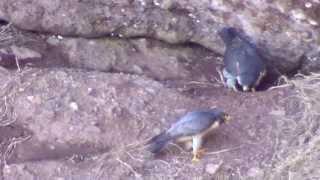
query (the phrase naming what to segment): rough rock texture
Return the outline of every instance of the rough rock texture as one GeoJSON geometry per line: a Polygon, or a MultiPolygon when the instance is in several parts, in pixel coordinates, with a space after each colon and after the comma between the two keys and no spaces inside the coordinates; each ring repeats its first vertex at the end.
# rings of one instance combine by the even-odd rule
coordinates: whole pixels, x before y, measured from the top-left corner
{"type": "Polygon", "coordinates": [[[14,66],[18,63],[16,61],[22,62],[24,63],[27,61],[33,61],[40,60],[42,57],[42,55],[37,52],[30,49],[23,47],[19,47],[14,45],[9,47],[0,49],[0,65],[5,66],[14,66]]]}
{"type": "Polygon", "coordinates": [[[221,40],[217,36],[217,30],[226,25],[235,26],[241,29],[247,34],[252,37],[252,41],[257,42],[261,48],[266,47],[263,51],[266,57],[282,72],[289,72],[295,70],[301,65],[301,58],[319,51],[319,15],[320,3],[316,1],[273,1],[267,0],[254,2],[250,1],[217,1],[205,0],[201,1],[173,0],[131,0],[115,1],[109,0],[81,1],[45,0],[41,1],[33,0],[24,0],[18,1],[8,0],[0,2],[0,19],[6,19],[21,28],[41,32],[47,32],[69,36],[98,37],[108,35],[120,37],[148,37],[163,40],[170,43],[194,42],[215,51],[222,53],[223,47],[221,40]]]}
{"type": "Polygon", "coordinates": [[[23,73],[3,73],[1,79],[5,79],[4,94],[11,98],[5,103],[11,113],[7,117],[17,119],[10,127],[21,134],[10,133],[1,142],[9,142],[12,137],[23,139],[13,150],[10,156],[5,158],[8,165],[3,166],[3,175],[4,179],[62,178],[67,179],[103,179],[107,178],[118,179],[126,178],[139,179],[153,179],[170,178],[185,179],[199,177],[205,179],[224,176],[232,178],[273,179],[296,177],[308,177],[319,178],[317,157],[319,156],[319,103],[318,92],[312,88],[319,85],[319,76],[306,80],[296,80],[290,87],[255,93],[236,93],[217,87],[193,87],[197,93],[191,93],[185,89],[167,88],[163,85],[155,81],[142,76],[130,75],[115,73],[85,72],[80,70],[56,69],[33,69],[25,69],[23,73]],[[191,164],[191,153],[174,145],[170,145],[165,152],[158,157],[151,157],[139,146],[149,137],[160,132],[164,128],[188,111],[203,107],[219,107],[230,113],[233,118],[232,122],[217,130],[208,140],[205,145],[208,151],[199,164],[191,164]],[[208,166],[214,166],[217,170],[213,173],[208,166]]]}
{"type": "MultiPolygon", "coordinates": [[[[210,77],[202,73],[204,68],[213,74],[217,74],[216,68],[222,66],[221,57],[217,57],[215,53],[196,45],[185,46],[181,45],[172,45],[156,40],[139,38],[128,40],[112,38],[89,39],[83,38],[63,38],[59,36],[37,36],[33,34],[25,34],[25,38],[17,38],[12,42],[0,47],[0,65],[10,68],[17,68],[17,63],[14,59],[18,60],[21,67],[27,66],[40,67],[68,67],[82,69],[93,70],[105,72],[122,72],[131,74],[144,75],[157,80],[176,80],[187,79],[212,81],[212,76],[210,77]],[[11,49],[22,49],[24,54],[18,52],[11,49]]],[[[18,33],[26,33],[21,31],[18,33]]]]}
{"type": "Polygon", "coordinates": [[[140,131],[143,126],[147,125],[145,131],[152,132],[151,123],[161,123],[156,121],[171,115],[176,111],[172,110],[175,108],[185,111],[185,105],[191,105],[194,103],[189,99],[185,99],[177,94],[164,89],[162,85],[156,82],[136,76],[132,76],[117,74],[105,74],[74,72],[59,70],[50,71],[28,72],[21,81],[27,80],[27,83],[22,83],[17,94],[13,105],[19,111],[15,111],[19,124],[33,132],[38,132],[32,136],[33,138],[26,145],[27,148],[17,149],[17,159],[26,160],[49,158],[57,158],[66,156],[65,151],[70,155],[74,153],[89,153],[87,151],[102,152],[107,151],[115,147],[121,147],[125,145],[139,140],[140,131]],[[165,97],[176,103],[174,107],[170,105],[158,107],[166,101],[163,97],[165,97]],[[48,150],[43,156],[39,148],[48,150]],[[74,152],[69,150],[74,148],[74,152]]]}
{"type": "Polygon", "coordinates": [[[0,179],[8,180],[47,179],[219,179],[289,179],[293,180],[320,179],[319,169],[320,135],[320,101],[319,97],[320,75],[312,72],[320,71],[319,60],[319,16],[320,9],[318,0],[305,1],[299,0],[274,1],[270,0],[256,1],[218,1],[204,0],[200,1],[174,0],[122,0],[118,1],[98,0],[40,0],[0,1],[0,179]],[[286,74],[297,70],[310,74],[310,76],[295,75],[290,81],[285,77],[280,77],[281,86],[269,88],[278,82],[270,75],[255,93],[232,92],[222,86],[216,68],[221,67],[223,44],[216,34],[218,29],[226,25],[236,26],[257,43],[263,55],[268,58],[271,68],[286,74]],[[191,164],[191,152],[177,144],[169,144],[165,151],[154,157],[144,150],[143,144],[146,139],[160,132],[188,111],[211,107],[221,107],[232,116],[233,121],[219,128],[205,141],[206,154],[198,164],[191,164]],[[17,27],[30,31],[21,31],[17,27]]]}
{"type": "MultiPolygon", "coordinates": [[[[195,62],[207,59],[209,61],[216,66],[219,62],[214,61],[215,57],[215,54],[209,51],[196,46],[190,47],[175,45],[168,45],[160,41],[141,38],[142,39],[125,40],[101,38],[100,40],[94,39],[90,40],[81,38],[65,38],[51,47],[61,49],[63,55],[65,53],[65,58],[72,67],[81,68],[106,72],[125,72],[131,74],[143,74],[158,80],[179,79],[190,77],[192,76],[190,69],[195,62]]],[[[216,68],[212,68],[212,72],[214,72],[216,68]]],[[[50,42],[50,38],[46,41],[50,42]]]]}

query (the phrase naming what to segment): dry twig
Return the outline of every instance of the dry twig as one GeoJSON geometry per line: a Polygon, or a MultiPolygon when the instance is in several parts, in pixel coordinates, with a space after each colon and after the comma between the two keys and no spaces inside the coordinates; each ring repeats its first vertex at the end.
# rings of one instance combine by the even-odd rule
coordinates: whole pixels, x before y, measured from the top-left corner
{"type": "Polygon", "coordinates": [[[7,147],[5,152],[4,153],[3,159],[4,165],[7,165],[6,161],[8,157],[9,158],[15,148],[16,148],[17,144],[19,144],[26,141],[31,138],[31,135],[24,137],[13,138],[10,140],[10,144],[7,147]]]}
{"type": "Polygon", "coordinates": [[[241,144],[240,146],[232,148],[220,150],[220,151],[211,152],[205,153],[208,155],[214,155],[222,153],[227,152],[234,150],[239,149],[243,146],[241,144]]]}
{"type": "Polygon", "coordinates": [[[21,72],[21,70],[18,57],[16,56],[15,55],[15,60],[17,68],[18,68],[18,72],[21,72]]]}
{"type": "Polygon", "coordinates": [[[5,117],[8,116],[8,107],[7,100],[7,96],[5,96],[4,99],[4,112],[2,112],[0,123],[0,127],[8,126],[9,125],[15,122],[16,120],[17,119],[12,116],[11,118],[5,117]],[[7,120],[4,120],[5,119],[7,120]]]}
{"type": "Polygon", "coordinates": [[[135,171],[133,167],[127,163],[123,161],[119,158],[116,158],[117,161],[121,164],[127,168],[133,173],[134,173],[135,177],[140,178],[138,177],[142,177],[142,175],[136,171],[135,171]]]}

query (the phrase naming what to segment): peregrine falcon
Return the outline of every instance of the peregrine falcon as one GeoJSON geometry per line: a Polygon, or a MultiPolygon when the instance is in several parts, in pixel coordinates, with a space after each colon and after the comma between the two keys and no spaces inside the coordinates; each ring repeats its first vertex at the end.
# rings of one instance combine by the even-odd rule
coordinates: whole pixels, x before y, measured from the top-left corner
{"type": "Polygon", "coordinates": [[[226,50],[224,54],[224,64],[223,73],[219,72],[221,77],[223,81],[228,87],[238,91],[237,86],[241,86],[243,91],[248,91],[250,90],[255,91],[255,89],[260,83],[262,79],[266,74],[266,66],[263,59],[259,54],[257,50],[256,46],[247,40],[234,28],[230,27],[223,28],[218,34],[224,42],[226,46],[226,50]],[[224,77],[226,80],[225,82],[224,77]]]}
{"type": "Polygon", "coordinates": [[[193,157],[192,161],[194,162],[199,161],[200,156],[202,152],[201,148],[203,140],[203,138],[213,130],[218,127],[222,124],[230,120],[230,116],[225,113],[216,107],[215,109],[198,111],[189,112],[178,121],[172,125],[169,129],[164,131],[147,142],[148,150],[153,153],[157,153],[162,150],[167,143],[171,141],[192,141],[193,157]]]}

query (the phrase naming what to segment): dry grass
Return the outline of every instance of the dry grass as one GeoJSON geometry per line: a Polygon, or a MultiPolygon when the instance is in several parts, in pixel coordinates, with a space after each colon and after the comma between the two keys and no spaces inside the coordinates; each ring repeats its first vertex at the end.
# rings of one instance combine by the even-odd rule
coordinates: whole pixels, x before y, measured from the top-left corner
{"type": "MultiPolygon", "coordinates": [[[[267,179],[276,179],[280,177],[280,175],[286,174],[290,176],[291,169],[295,167],[295,172],[303,173],[306,167],[310,169],[314,168],[316,170],[315,164],[310,164],[308,160],[312,156],[316,156],[320,155],[319,149],[320,139],[320,124],[319,120],[320,116],[320,74],[314,73],[310,73],[312,74],[307,76],[300,74],[296,75],[292,80],[284,79],[285,83],[283,86],[292,86],[295,91],[288,97],[283,100],[284,104],[291,108],[291,112],[291,113],[281,117],[277,120],[280,124],[284,122],[288,125],[291,125],[290,128],[286,127],[278,127],[281,129],[288,129],[289,132],[292,139],[291,141],[297,143],[283,144],[281,142],[281,137],[286,135],[280,131],[276,140],[276,150],[273,162],[274,166],[272,175],[267,179]],[[292,109],[294,106],[297,109],[292,109]],[[294,127],[297,129],[290,129],[294,127]],[[296,130],[300,127],[299,131],[296,130]]],[[[279,107],[279,109],[283,108],[285,107],[279,107]]]]}
{"type": "MultiPolygon", "coordinates": [[[[291,115],[280,117],[277,121],[285,121],[293,123],[296,123],[296,119],[299,118],[298,126],[308,124],[306,131],[300,136],[305,136],[310,134],[313,135],[308,144],[300,146],[295,149],[289,147],[285,147],[281,144],[282,132],[279,132],[279,137],[275,140],[278,148],[279,152],[275,151],[275,157],[273,161],[274,168],[272,170],[274,174],[271,174],[269,179],[277,179],[279,174],[282,174],[292,167],[296,166],[296,164],[307,161],[309,154],[314,152],[320,141],[320,134],[316,134],[312,131],[319,123],[317,122],[320,115],[320,93],[319,89],[320,85],[320,74],[314,73],[308,76],[298,74],[291,80],[283,76],[279,80],[279,85],[270,89],[274,89],[291,87],[295,91],[288,91],[290,92],[295,92],[287,95],[289,96],[284,98],[285,103],[291,103],[293,98],[294,99],[298,100],[300,109],[301,112],[291,115]],[[283,149],[286,151],[285,156],[282,154],[283,149]]],[[[127,169],[135,175],[135,177],[141,177],[142,173],[138,171],[140,165],[144,163],[146,159],[143,154],[145,153],[142,144],[148,140],[131,144],[130,144],[124,148],[116,151],[112,153],[115,160],[121,164],[123,168],[127,169]]],[[[169,159],[168,162],[164,160],[152,160],[156,167],[169,167],[178,172],[181,172],[187,169],[194,168],[190,165],[191,161],[187,162],[191,157],[191,153],[186,151],[178,145],[171,143],[169,147],[171,151],[167,152],[172,159],[169,159]]],[[[225,149],[214,152],[210,152],[206,153],[208,160],[219,154],[237,150],[243,146],[241,146],[225,149]]],[[[166,175],[171,176],[171,173],[166,175]]],[[[107,163],[104,160],[103,163],[107,163]]],[[[173,173],[171,177],[174,177],[173,173]]]]}
{"type": "Polygon", "coordinates": [[[6,165],[6,161],[11,155],[13,151],[16,147],[17,145],[26,141],[31,138],[31,136],[28,136],[24,137],[20,137],[16,138],[14,137],[10,139],[7,147],[4,153],[3,158],[4,165],[6,165]]]}
{"type": "Polygon", "coordinates": [[[21,75],[17,73],[16,75],[10,76],[10,78],[1,82],[2,84],[0,88],[0,127],[9,126],[7,125],[13,124],[16,120],[17,119],[16,114],[13,109],[12,105],[11,105],[15,98],[17,91],[17,83],[19,83],[20,76],[21,75]]]}
{"type": "Polygon", "coordinates": [[[8,105],[8,96],[4,96],[2,101],[3,103],[1,107],[0,108],[0,127],[8,126],[9,125],[15,122],[16,120],[15,116],[12,111],[12,107],[11,109],[8,105]]]}
{"type": "Polygon", "coordinates": [[[0,26],[0,46],[3,45],[11,44],[12,43],[16,41],[17,36],[17,32],[13,27],[11,23],[8,24],[4,26],[0,26]]]}

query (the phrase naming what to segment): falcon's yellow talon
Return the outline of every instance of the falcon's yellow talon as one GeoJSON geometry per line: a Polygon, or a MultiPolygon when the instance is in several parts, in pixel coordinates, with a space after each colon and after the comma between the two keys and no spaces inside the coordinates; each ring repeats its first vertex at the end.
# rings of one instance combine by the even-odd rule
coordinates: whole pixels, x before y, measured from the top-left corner
{"type": "Polygon", "coordinates": [[[173,124],[170,128],[164,131],[158,135],[150,139],[146,144],[149,151],[153,153],[157,153],[162,150],[165,145],[169,142],[175,140],[173,141],[178,141],[182,139],[187,139],[188,141],[192,140],[192,144],[193,156],[192,162],[196,162],[200,161],[200,157],[205,153],[205,149],[201,149],[203,140],[207,135],[222,124],[228,119],[228,115],[224,112],[217,108],[212,109],[197,111],[190,112],[184,116],[177,122],[173,124]]]}
{"type": "Polygon", "coordinates": [[[193,156],[192,162],[199,162],[202,156],[205,154],[206,150],[204,148],[202,149],[197,150],[197,151],[193,156]]]}
{"type": "Polygon", "coordinates": [[[192,163],[196,163],[200,161],[200,159],[196,157],[193,157],[192,162],[192,163]]]}

